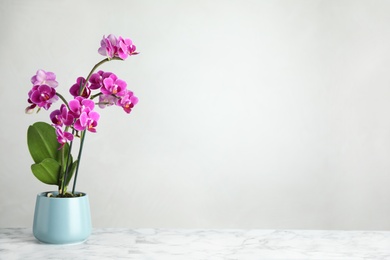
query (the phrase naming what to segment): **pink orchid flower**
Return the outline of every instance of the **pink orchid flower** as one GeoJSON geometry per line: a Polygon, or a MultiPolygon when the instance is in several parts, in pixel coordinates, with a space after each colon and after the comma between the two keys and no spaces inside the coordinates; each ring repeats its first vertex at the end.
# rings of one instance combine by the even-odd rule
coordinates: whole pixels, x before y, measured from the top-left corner
{"type": "Polygon", "coordinates": [[[106,56],[110,59],[114,57],[117,51],[117,38],[113,35],[111,34],[106,37],[104,35],[103,38],[101,41],[101,46],[98,50],[98,53],[104,56],[106,56]]]}
{"type": "Polygon", "coordinates": [[[75,129],[80,131],[87,130],[91,132],[96,132],[96,128],[98,121],[100,117],[99,113],[95,111],[88,111],[90,112],[85,111],[83,112],[82,112],[79,118],[75,121],[74,126],[75,129]]]}
{"type": "Polygon", "coordinates": [[[101,88],[101,92],[106,95],[110,95],[123,96],[126,94],[126,90],[127,84],[126,82],[120,79],[119,80],[115,74],[111,74],[109,77],[103,80],[103,85],[101,88]]]}
{"type": "Polygon", "coordinates": [[[120,99],[118,100],[117,105],[122,107],[126,113],[130,113],[132,109],[138,102],[138,98],[135,96],[134,96],[132,91],[128,90],[127,90],[125,95],[120,99]]]}
{"type": "Polygon", "coordinates": [[[50,87],[54,88],[58,86],[58,82],[54,79],[56,79],[56,75],[52,72],[47,72],[43,70],[38,70],[35,75],[31,78],[31,81],[34,86],[37,85],[46,85],[50,87]]]}
{"type": "Polygon", "coordinates": [[[67,126],[71,126],[74,120],[74,116],[70,113],[69,113],[67,108],[63,103],[60,108],[60,109],[55,110],[50,114],[50,118],[53,124],[56,125],[61,126],[65,125],[67,126]]]}
{"type": "Polygon", "coordinates": [[[61,127],[62,126],[54,125],[58,143],[62,145],[58,148],[58,150],[62,149],[65,144],[69,141],[69,142],[73,140],[74,136],[70,133],[62,130],[61,127]]]}
{"type": "Polygon", "coordinates": [[[39,107],[43,108],[47,110],[49,109],[52,104],[53,103],[58,100],[58,96],[56,95],[56,91],[54,88],[47,85],[36,85],[28,92],[29,100],[31,102],[39,107]]]}

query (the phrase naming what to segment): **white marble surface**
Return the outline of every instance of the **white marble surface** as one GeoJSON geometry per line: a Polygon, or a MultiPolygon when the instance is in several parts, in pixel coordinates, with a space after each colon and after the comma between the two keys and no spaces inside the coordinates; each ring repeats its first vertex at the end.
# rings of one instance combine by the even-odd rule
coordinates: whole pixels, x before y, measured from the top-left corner
{"type": "Polygon", "coordinates": [[[159,259],[196,259],[215,260],[224,259],[229,260],[256,259],[304,259],[333,260],[344,259],[353,260],[390,259],[390,231],[332,231],[310,230],[233,230],[223,229],[219,230],[159,229],[94,229],[92,234],[85,243],[74,245],[49,245],[40,243],[33,237],[31,229],[23,228],[2,228],[0,232],[0,259],[139,259],[144,260],[159,259]]]}

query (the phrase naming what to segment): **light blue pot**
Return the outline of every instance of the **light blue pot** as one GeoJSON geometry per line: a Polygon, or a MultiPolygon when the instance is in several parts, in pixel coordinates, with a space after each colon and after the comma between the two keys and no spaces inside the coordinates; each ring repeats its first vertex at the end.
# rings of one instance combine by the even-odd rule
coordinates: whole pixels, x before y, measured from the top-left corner
{"type": "MultiPolygon", "coordinates": [[[[47,192],[44,192],[37,195],[34,217],[33,232],[35,238],[44,243],[55,244],[67,244],[80,243],[86,240],[90,236],[92,228],[91,222],[89,202],[87,193],[82,197],[65,198],[46,197],[47,192]]],[[[54,194],[58,194],[58,192],[50,192],[54,194]]]]}

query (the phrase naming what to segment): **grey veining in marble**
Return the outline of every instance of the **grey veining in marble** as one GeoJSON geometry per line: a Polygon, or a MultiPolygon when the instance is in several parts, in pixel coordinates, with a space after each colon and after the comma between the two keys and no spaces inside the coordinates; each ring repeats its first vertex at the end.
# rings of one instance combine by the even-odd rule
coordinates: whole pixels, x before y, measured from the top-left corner
{"type": "Polygon", "coordinates": [[[229,230],[149,229],[95,229],[89,239],[83,243],[75,245],[49,245],[40,243],[33,237],[31,229],[21,228],[2,228],[0,232],[0,259],[139,259],[143,260],[162,259],[186,259],[225,260],[283,259],[287,260],[291,259],[346,260],[390,260],[390,231],[331,231],[309,230],[229,230]]]}

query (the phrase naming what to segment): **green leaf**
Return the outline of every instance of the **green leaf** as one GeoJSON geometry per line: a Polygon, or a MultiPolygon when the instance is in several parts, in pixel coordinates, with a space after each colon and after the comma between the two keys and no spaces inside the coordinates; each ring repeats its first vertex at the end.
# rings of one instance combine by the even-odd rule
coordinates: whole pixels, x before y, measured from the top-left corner
{"type": "Polygon", "coordinates": [[[28,148],[34,163],[31,168],[35,176],[44,183],[59,185],[59,178],[62,178],[66,170],[66,162],[68,162],[71,168],[67,177],[66,186],[69,182],[73,175],[75,164],[72,157],[69,153],[70,146],[67,142],[62,149],[58,150],[60,145],[57,140],[57,136],[54,127],[47,123],[43,122],[37,122],[28,127],[27,136],[28,148]],[[68,158],[68,153],[69,155],[69,161],[68,158]]]}
{"type": "Polygon", "coordinates": [[[50,158],[45,158],[42,162],[35,164],[31,165],[31,169],[36,178],[43,182],[44,183],[52,185],[58,185],[58,181],[61,167],[59,163],[54,159],[50,158]]]}
{"type": "Polygon", "coordinates": [[[58,152],[59,144],[56,135],[55,130],[50,124],[43,122],[37,122],[30,126],[29,126],[27,134],[27,139],[29,151],[35,163],[41,163],[44,159],[49,158],[59,160],[59,150],[58,152]]]}
{"type": "MultiPolygon", "coordinates": [[[[36,122],[28,128],[27,137],[29,151],[35,163],[38,163],[42,161],[47,158],[51,158],[56,159],[61,164],[61,153],[63,149],[65,159],[67,158],[69,151],[69,145],[67,142],[61,150],[58,150],[59,146],[60,146],[58,142],[54,127],[47,123],[43,122],[36,122]]],[[[70,160],[72,160],[72,156],[70,154],[70,160]]]]}

